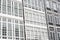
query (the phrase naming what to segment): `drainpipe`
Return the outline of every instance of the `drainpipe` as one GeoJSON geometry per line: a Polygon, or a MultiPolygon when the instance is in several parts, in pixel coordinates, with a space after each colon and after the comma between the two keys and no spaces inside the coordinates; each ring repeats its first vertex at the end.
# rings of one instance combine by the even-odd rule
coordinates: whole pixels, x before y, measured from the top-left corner
{"type": "Polygon", "coordinates": [[[23,12],[23,17],[24,29],[24,40],[26,40],[26,34],[25,25],[25,21],[24,10],[24,0],[22,0],[22,4],[23,12]]]}

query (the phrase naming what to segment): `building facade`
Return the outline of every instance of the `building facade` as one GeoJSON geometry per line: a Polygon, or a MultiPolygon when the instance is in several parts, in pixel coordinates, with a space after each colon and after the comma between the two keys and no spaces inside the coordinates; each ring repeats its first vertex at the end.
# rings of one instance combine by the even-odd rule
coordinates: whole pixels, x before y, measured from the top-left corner
{"type": "Polygon", "coordinates": [[[48,32],[47,34],[47,28],[45,15],[44,2],[44,0],[23,0],[24,8],[24,12],[25,24],[25,28],[26,36],[26,40],[48,40],[48,34],[47,36],[48,32]]]}
{"type": "Polygon", "coordinates": [[[60,13],[59,15],[60,11],[60,0],[0,0],[0,40],[60,40],[60,13]]]}
{"type": "Polygon", "coordinates": [[[16,0],[0,0],[0,40],[24,40],[24,27],[23,20],[23,16],[22,3],[16,0]]]}
{"type": "Polygon", "coordinates": [[[47,19],[46,17],[47,21],[48,32],[49,36],[48,35],[49,39],[50,40],[60,40],[60,13],[59,15],[60,11],[60,1],[58,0],[47,0],[45,1],[46,3],[46,15],[47,19]]]}

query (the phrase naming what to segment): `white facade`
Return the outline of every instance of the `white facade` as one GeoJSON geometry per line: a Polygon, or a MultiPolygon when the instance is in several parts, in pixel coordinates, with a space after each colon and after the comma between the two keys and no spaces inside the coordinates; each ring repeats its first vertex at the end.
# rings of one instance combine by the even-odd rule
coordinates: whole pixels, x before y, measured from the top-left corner
{"type": "Polygon", "coordinates": [[[0,0],[0,40],[24,40],[24,30],[23,17],[22,5],[20,1],[14,0],[0,0]]]}
{"type": "Polygon", "coordinates": [[[48,37],[47,27],[45,15],[44,2],[44,0],[23,0],[24,7],[23,5],[22,7],[22,1],[20,0],[21,1],[17,0],[0,0],[0,40],[25,40],[26,37],[26,40],[49,40],[48,37]],[[25,25],[23,21],[24,20],[25,21],[25,25]],[[24,18],[26,19],[23,19],[23,17],[24,15],[24,18]],[[24,14],[23,16],[23,12],[24,14]],[[25,30],[24,28],[25,26],[25,30]],[[24,8],[24,11],[23,10],[24,8]],[[24,34],[24,32],[25,32],[25,33],[24,34]]]}
{"type": "Polygon", "coordinates": [[[44,4],[43,0],[24,0],[24,12],[25,22],[26,34],[26,40],[48,40],[48,36],[47,27],[46,21],[44,8],[44,4]]]}

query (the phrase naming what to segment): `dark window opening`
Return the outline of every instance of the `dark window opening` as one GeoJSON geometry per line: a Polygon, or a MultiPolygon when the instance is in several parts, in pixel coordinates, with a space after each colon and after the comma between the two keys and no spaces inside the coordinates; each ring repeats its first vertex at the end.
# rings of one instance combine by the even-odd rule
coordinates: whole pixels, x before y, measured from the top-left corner
{"type": "Polygon", "coordinates": [[[60,32],[60,28],[57,28],[57,31],[60,32]]]}
{"type": "Polygon", "coordinates": [[[52,25],[54,24],[49,22],[50,25],[52,25]]]}
{"type": "Polygon", "coordinates": [[[56,24],[56,26],[60,26],[60,24],[56,24]]]}
{"type": "Polygon", "coordinates": [[[60,0],[57,1],[60,2],[60,0]]]}
{"type": "Polygon", "coordinates": [[[49,8],[47,8],[47,10],[52,10],[49,8]]]}
{"type": "Polygon", "coordinates": [[[2,37],[3,39],[7,39],[7,37],[2,37]]]}
{"type": "Polygon", "coordinates": [[[55,10],[53,11],[57,13],[59,11],[55,10]]]}
{"type": "Polygon", "coordinates": [[[54,28],[53,27],[49,27],[50,31],[54,31],[54,28]]]}

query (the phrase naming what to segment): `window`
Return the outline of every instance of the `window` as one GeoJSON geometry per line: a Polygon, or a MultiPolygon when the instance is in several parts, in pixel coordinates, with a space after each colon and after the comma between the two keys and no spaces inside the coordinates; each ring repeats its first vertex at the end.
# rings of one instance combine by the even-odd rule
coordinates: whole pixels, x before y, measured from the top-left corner
{"type": "Polygon", "coordinates": [[[57,28],[57,31],[60,32],[60,28],[57,28]]]}
{"type": "Polygon", "coordinates": [[[0,23],[0,31],[1,29],[1,21],[0,23]]]}
{"type": "Polygon", "coordinates": [[[60,24],[60,16],[59,18],[59,26],[60,24]]]}
{"type": "Polygon", "coordinates": [[[15,2],[14,3],[14,8],[17,8],[17,4],[19,3],[15,2]]]}
{"type": "Polygon", "coordinates": [[[35,6],[34,6],[37,11],[38,9],[38,2],[39,1],[35,0],[35,6]]]}
{"type": "Polygon", "coordinates": [[[12,0],[12,15],[14,15],[13,11],[14,12],[13,6],[14,2],[12,0]]]}
{"type": "Polygon", "coordinates": [[[27,38],[27,40],[30,40],[30,38],[27,38]]]}
{"type": "Polygon", "coordinates": [[[53,16],[49,16],[50,20],[50,21],[48,22],[53,23],[53,16]]]}
{"type": "Polygon", "coordinates": [[[23,24],[23,20],[20,20],[20,24],[23,24]]]}
{"type": "Polygon", "coordinates": [[[32,20],[32,13],[29,13],[28,15],[30,20],[32,20]]]}
{"type": "Polygon", "coordinates": [[[6,14],[6,5],[4,5],[3,4],[2,9],[3,14],[6,14]]]}
{"type": "Polygon", "coordinates": [[[35,3],[33,2],[36,0],[31,0],[32,7],[33,6],[34,6],[35,3]]]}
{"type": "Polygon", "coordinates": [[[28,7],[31,8],[31,0],[28,0],[28,7]]]}
{"type": "Polygon", "coordinates": [[[27,4],[25,4],[25,7],[27,7],[27,4]]]}
{"type": "Polygon", "coordinates": [[[55,20],[56,24],[59,24],[59,18],[55,17],[55,20]]]}
{"type": "Polygon", "coordinates": [[[31,0],[31,5],[32,9],[35,9],[35,6],[34,3],[35,5],[34,1],[36,0],[31,0]]]}
{"type": "Polygon", "coordinates": [[[32,1],[28,0],[28,5],[31,3],[31,2],[32,1]]]}
{"type": "Polygon", "coordinates": [[[6,27],[6,23],[4,21],[2,26],[5,27],[6,27]]]}
{"type": "Polygon", "coordinates": [[[8,37],[8,39],[12,39],[12,37],[8,37]]]}
{"type": "Polygon", "coordinates": [[[38,6],[41,7],[41,0],[38,0],[38,6]]]}
{"type": "Polygon", "coordinates": [[[5,15],[6,13],[6,0],[3,0],[2,5],[2,11],[5,15]]]}
{"type": "Polygon", "coordinates": [[[0,36],[1,34],[1,21],[0,23],[0,36]]]}
{"type": "Polygon", "coordinates": [[[18,15],[20,17],[24,16],[23,15],[22,5],[19,3],[18,15]]]}
{"type": "Polygon", "coordinates": [[[7,35],[6,28],[7,27],[2,27],[2,35],[5,36],[7,35]]]}
{"type": "Polygon", "coordinates": [[[0,14],[1,12],[1,0],[0,1],[0,14]]]}
{"type": "Polygon", "coordinates": [[[15,20],[15,23],[18,23],[18,20],[15,20]]]}
{"type": "Polygon", "coordinates": [[[29,23],[29,20],[26,20],[25,23],[29,23]]]}
{"type": "Polygon", "coordinates": [[[20,31],[24,31],[24,30],[23,27],[24,29],[23,25],[20,25],[20,31]]]}
{"type": "Polygon", "coordinates": [[[7,11],[10,16],[11,14],[11,0],[7,0],[7,11]]]}
{"type": "Polygon", "coordinates": [[[53,27],[49,27],[50,31],[54,31],[54,28],[53,27]]]}
{"type": "Polygon", "coordinates": [[[50,4],[49,0],[46,0],[46,5],[49,9],[50,8],[50,4]]]}
{"type": "Polygon", "coordinates": [[[7,33],[6,23],[3,22],[2,25],[2,35],[4,36],[3,39],[4,39],[8,38],[6,37],[7,33]]]}
{"type": "Polygon", "coordinates": [[[12,31],[8,31],[8,36],[12,37],[10,36],[12,36],[12,31]]]}
{"type": "Polygon", "coordinates": [[[54,17],[55,16],[47,15],[47,20],[50,25],[53,25],[54,17]]]}
{"type": "Polygon", "coordinates": [[[2,37],[3,39],[7,39],[7,37],[2,37]]]}
{"type": "Polygon", "coordinates": [[[30,0],[24,0],[25,3],[28,3],[26,2],[30,0]]]}
{"type": "Polygon", "coordinates": [[[15,24],[15,36],[18,37],[19,37],[19,29],[18,25],[15,24]]]}
{"type": "Polygon", "coordinates": [[[35,0],[35,8],[37,5],[37,0],[35,0]]]}
{"type": "Polygon", "coordinates": [[[60,40],[60,33],[58,33],[58,40],[60,40]]]}
{"type": "Polygon", "coordinates": [[[41,11],[44,11],[44,1],[42,0],[40,2],[41,11]]]}
{"type": "Polygon", "coordinates": [[[25,18],[26,20],[28,16],[28,12],[25,12],[25,18]]]}
{"type": "Polygon", "coordinates": [[[53,2],[52,1],[52,6],[54,10],[57,10],[57,3],[53,2]]]}
{"type": "Polygon", "coordinates": [[[44,7],[43,9],[44,5],[43,7],[44,3],[43,5],[43,0],[38,0],[38,6],[40,11],[43,11],[44,7]]]}
{"type": "Polygon", "coordinates": [[[59,18],[57,18],[58,23],[59,25],[59,18]]]}
{"type": "Polygon", "coordinates": [[[3,1],[2,5],[6,5],[6,0],[3,0],[3,1]]]}
{"type": "Polygon", "coordinates": [[[0,20],[1,22],[1,18],[0,16],[0,20]]]}
{"type": "Polygon", "coordinates": [[[60,2],[60,0],[57,1],[60,2]]]}
{"type": "Polygon", "coordinates": [[[18,4],[19,9],[22,9],[23,8],[21,3],[18,4]]]}
{"type": "Polygon", "coordinates": [[[21,40],[24,40],[22,37],[21,40]]]}
{"type": "Polygon", "coordinates": [[[7,10],[9,16],[10,14],[11,16],[11,7],[9,5],[7,8],[8,12],[7,10]]]}
{"type": "Polygon", "coordinates": [[[19,17],[22,17],[23,15],[23,10],[19,9],[19,17]]]}
{"type": "Polygon", "coordinates": [[[12,36],[12,24],[8,23],[8,36],[12,36]]]}
{"type": "Polygon", "coordinates": [[[15,16],[18,16],[18,5],[17,4],[19,3],[15,2],[14,3],[14,10],[15,16]]]}
{"type": "Polygon", "coordinates": [[[20,37],[23,37],[23,31],[20,31],[20,37]]]}
{"type": "Polygon", "coordinates": [[[7,0],[8,7],[9,6],[11,6],[11,0],[7,0]]]}
{"type": "Polygon", "coordinates": [[[8,18],[8,22],[11,22],[12,20],[8,18]]]}
{"type": "Polygon", "coordinates": [[[52,32],[50,32],[51,38],[52,39],[53,38],[52,35],[53,37],[52,32]]]}
{"type": "Polygon", "coordinates": [[[19,37],[19,32],[17,28],[15,30],[15,36],[18,37],[19,37]]]}
{"type": "Polygon", "coordinates": [[[23,33],[24,29],[23,30],[23,25],[20,25],[20,37],[23,37],[23,33]]]}
{"type": "Polygon", "coordinates": [[[50,32],[50,36],[51,40],[53,40],[51,39],[55,40],[55,34],[52,32],[50,32]]]}
{"type": "Polygon", "coordinates": [[[28,0],[24,0],[24,4],[26,8],[27,6],[28,0]]]}
{"type": "Polygon", "coordinates": [[[19,40],[19,38],[16,38],[16,40],[19,40]]]}
{"type": "Polygon", "coordinates": [[[30,37],[30,30],[27,30],[26,33],[26,37],[30,37]]]}
{"type": "Polygon", "coordinates": [[[60,4],[58,4],[58,10],[60,13],[60,4]]]}

